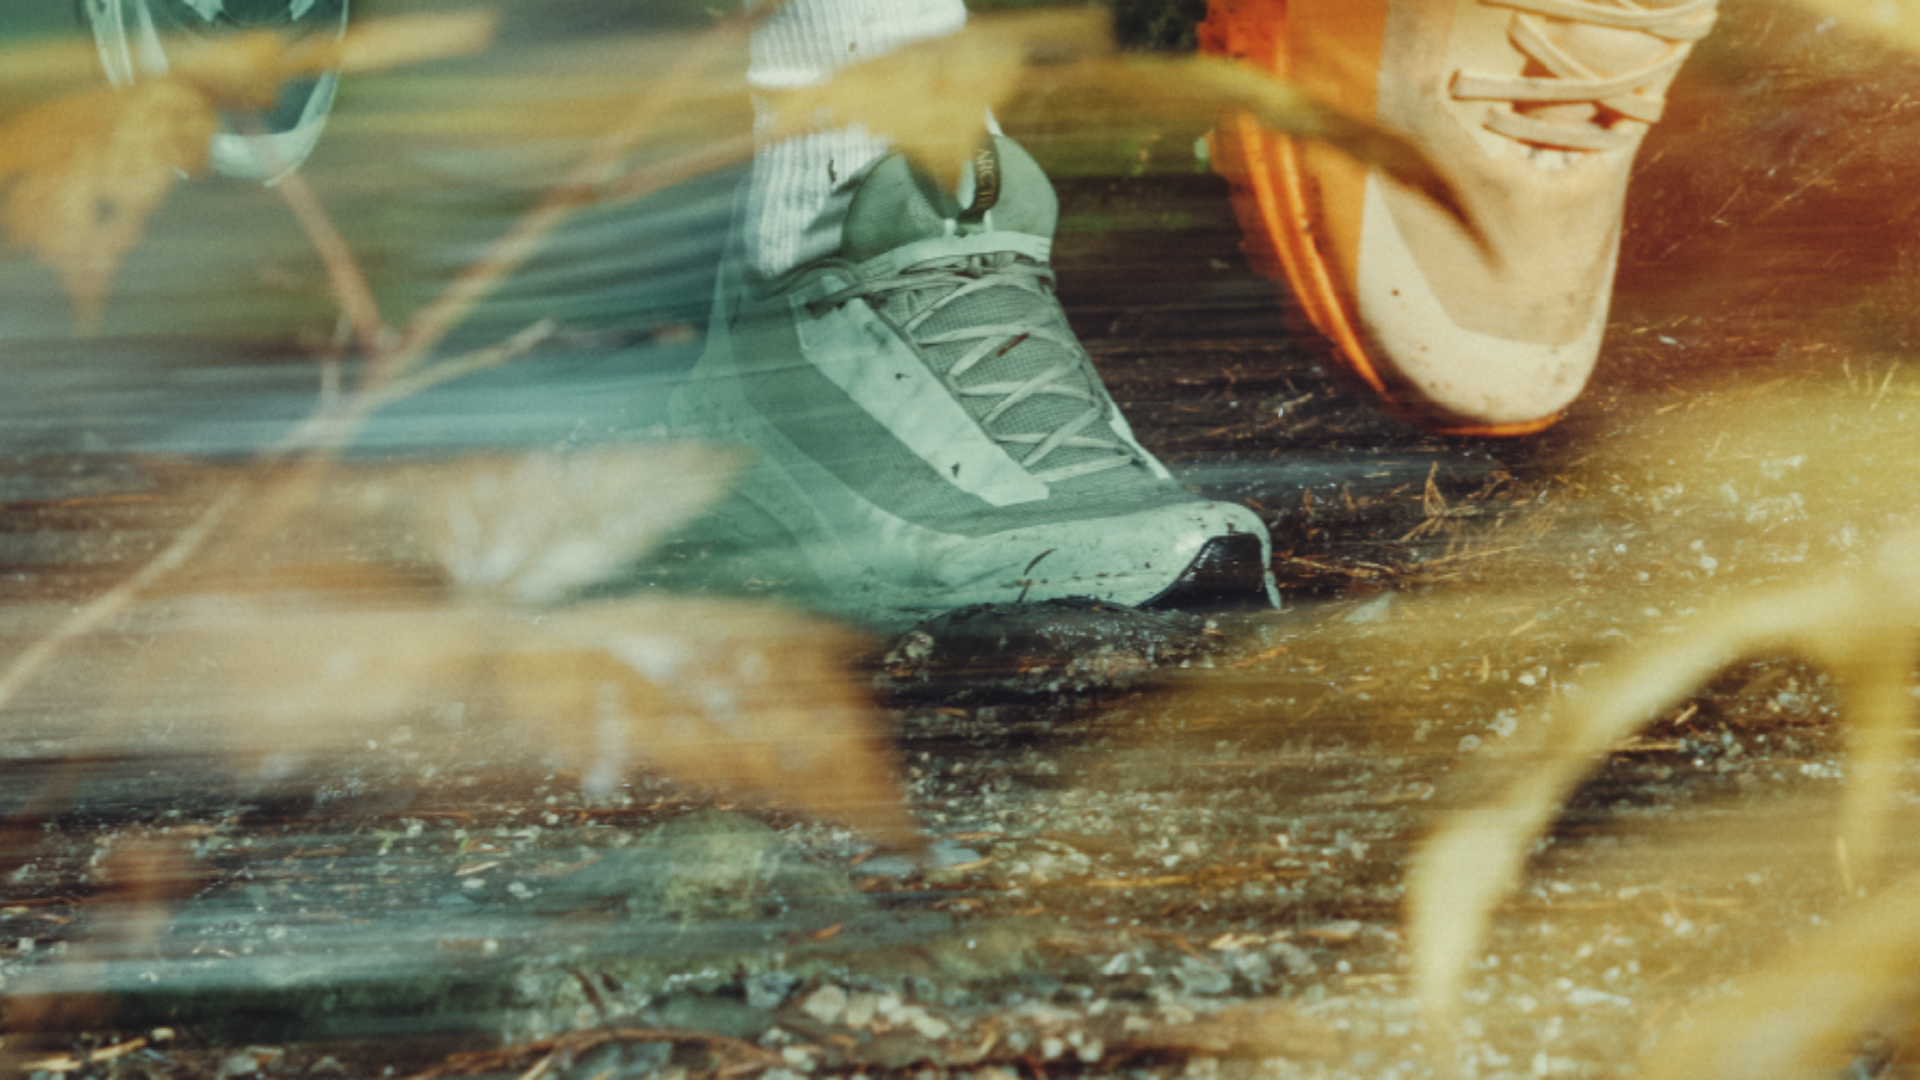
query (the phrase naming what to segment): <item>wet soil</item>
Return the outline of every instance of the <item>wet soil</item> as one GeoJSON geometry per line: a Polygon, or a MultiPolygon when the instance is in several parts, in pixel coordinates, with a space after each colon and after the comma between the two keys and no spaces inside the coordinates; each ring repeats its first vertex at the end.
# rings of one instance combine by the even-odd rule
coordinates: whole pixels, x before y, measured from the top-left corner
{"type": "MultiPolygon", "coordinates": [[[[1,1063],[31,1073],[97,1076],[1354,1076],[1431,1076],[1399,913],[1406,862],[1436,814],[1474,803],[1473,777],[1525,758],[1552,711],[1615,646],[1657,635],[1720,598],[1857,559],[1911,510],[1920,384],[1907,362],[1920,280],[1905,253],[1919,143],[1920,68],[1780,5],[1730,11],[1688,73],[1638,167],[1609,348],[1591,389],[1562,425],[1524,442],[1447,441],[1399,427],[1328,377],[1272,286],[1247,272],[1221,183],[1191,166],[1191,132],[1106,131],[1104,158],[1043,101],[1009,117],[1056,166],[1067,215],[1058,252],[1064,302],[1139,434],[1196,488],[1250,504],[1273,526],[1285,611],[1157,615],[1076,602],[956,612],[876,639],[857,669],[890,719],[927,850],[886,851],[850,831],[637,778],[602,796],[562,769],[531,780],[498,766],[539,748],[476,742],[449,756],[422,719],[345,760],[275,783],[235,780],[198,757],[78,753],[62,722],[69,687],[45,687],[15,705],[0,760],[0,809],[15,815],[0,892],[1,1063]]],[[[1822,672],[1784,655],[1737,665],[1621,747],[1576,795],[1535,858],[1472,978],[1459,1061],[1476,1076],[1627,1076],[1641,1054],[1761,961],[1840,911],[1850,886],[1832,859],[1844,715],[1822,672]]],[[[7,644],[24,648],[38,611],[107,589],[165,544],[194,514],[175,494],[197,463],[129,454],[36,453],[28,446],[0,474],[7,644]]],[[[1914,1053],[1893,1032],[1862,1043],[1849,1076],[1907,1075],[1914,1053]]],[[[101,674],[140,643],[115,638],[81,654],[101,674]]],[[[1903,774],[1903,838],[1920,785],[1903,774]]]]}

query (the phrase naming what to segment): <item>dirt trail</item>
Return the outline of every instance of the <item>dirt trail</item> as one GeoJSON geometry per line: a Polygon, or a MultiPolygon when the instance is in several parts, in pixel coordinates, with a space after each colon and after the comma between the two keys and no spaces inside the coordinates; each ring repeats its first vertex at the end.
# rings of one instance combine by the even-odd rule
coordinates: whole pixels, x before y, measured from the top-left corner
{"type": "MultiPolygon", "coordinates": [[[[1138,431],[1197,487],[1251,503],[1273,525],[1286,611],[1158,617],[1079,604],[957,613],[875,641],[859,669],[891,719],[929,849],[915,860],[834,827],[705,800],[644,777],[590,798],[576,773],[508,771],[526,746],[446,740],[437,715],[287,784],[229,783],[192,758],[100,755],[24,836],[0,881],[0,988],[13,1029],[0,1052],[43,1072],[95,1076],[355,1076],[1062,1075],[1430,1076],[1398,910],[1407,858],[1436,812],[1472,803],[1457,776],[1487,760],[1522,767],[1550,712],[1614,646],[1649,639],[1721,595],[1856,559],[1911,508],[1920,384],[1908,362],[1920,289],[1906,251],[1920,151],[1920,70],[1780,6],[1732,11],[1690,69],[1636,177],[1614,327],[1594,388],[1560,427],[1521,443],[1441,441],[1397,427],[1325,378],[1266,283],[1246,271],[1222,184],[1192,165],[1192,133],[1097,127],[1037,100],[1007,117],[1062,176],[1062,298],[1138,431]],[[150,887],[116,903],[111,869],[135,856],[163,861],[120,876],[150,887]]],[[[1841,707],[1821,673],[1786,657],[1739,666],[1616,753],[1554,828],[1473,975],[1461,1061],[1474,1076],[1623,1076],[1646,1047],[1842,905],[1832,846],[1841,707]]],[[[176,495],[191,462],[88,452],[63,442],[55,454],[21,446],[0,484],[5,636],[23,643],[41,614],[116,581],[191,517],[176,495]]],[[[14,710],[0,755],[0,810],[14,811],[73,754],[72,714],[143,645],[107,634],[14,710]]],[[[1912,1050],[1864,1042],[1853,1076],[1905,1075],[1912,1050]]],[[[655,325],[635,340],[685,355],[692,345],[655,325]]],[[[1908,818],[1920,777],[1903,778],[1908,818]]]]}

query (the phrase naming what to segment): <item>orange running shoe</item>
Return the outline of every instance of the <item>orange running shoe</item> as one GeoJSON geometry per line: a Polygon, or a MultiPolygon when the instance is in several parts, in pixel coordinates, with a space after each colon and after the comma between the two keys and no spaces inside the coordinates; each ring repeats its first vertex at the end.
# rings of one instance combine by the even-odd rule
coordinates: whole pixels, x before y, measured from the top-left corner
{"type": "Polygon", "coordinates": [[[1213,0],[1201,37],[1204,50],[1246,61],[1294,83],[1329,106],[1408,140],[1454,190],[1460,216],[1324,144],[1283,139],[1243,115],[1214,133],[1214,162],[1232,185],[1250,256],[1263,271],[1288,280],[1310,319],[1335,345],[1334,367],[1373,389],[1394,413],[1424,426],[1453,434],[1522,435],[1550,426],[1581,390],[1593,368],[1606,322],[1631,165],[1643,136],[1662,114],[1666,89],[1694,44],[1708,33],[1717,15],[1713,0],[1213,0]]]}

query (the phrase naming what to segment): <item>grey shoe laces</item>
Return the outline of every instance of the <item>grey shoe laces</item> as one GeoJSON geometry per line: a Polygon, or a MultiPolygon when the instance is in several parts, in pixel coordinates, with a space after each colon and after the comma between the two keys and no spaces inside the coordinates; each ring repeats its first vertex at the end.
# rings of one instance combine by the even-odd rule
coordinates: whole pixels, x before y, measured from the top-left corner
{"type": "MultiPolygon", "coordinates": [[[[119,24],[130,18],[135,26],[207,28],[222,24],[239,27],[296,25],[315,8],[319,0],[77,0],[85,10],[86,20],[95,25],[119,24]],[[157,9],[161,17],[154,17],[157,9]]],[[[335,3],[331,11],[337,15],[339,6],[335,3]]]]}
{"type": "Polygon", "coordinates": [[[1569,150],[1609,150],[1629,144],[1638,132],[1611,127],[1617,117],[1652,125],[1660,119],[1665,107],[1664,89],[1687,56],[1691,45],[1709,33],[1716,19],[1716,0],[1687,0],[1666,6],[1652,6],[1628,0],[1481,0],[1487,4],[1516,10],[1509,34],[1512,43],[1550,75],[1513,77],[1456,72],[1449,90],[1456,99],[1495,101],[1527,106],[1585,103],[1596,106],[1595,118],[1587,124],[1562,123],[1531,117],[1520,111],[1491,108],[1484,123],[1488,129],[1521,142],[1569,150]],[[1544,18],[1642,32],[1669,44],[1663,55],[1652,63],[1620,75],[1597,72],[1554,42],[1543,23],[1544,18]]]}
{"type": "Polygon", "coordinates": [[[886,304],[904,298],[911,313],[898,325],[921,348],[972,343],[944,372],[943,378],[954,395],[989,405],[977,418],[989,435],[1007,448],[1035,478],[1050,484],[1133,464],[1137,455],[1119,441],[1082,434],[1105,420],[1107,399],[1082,347],[1067,327],[1051,292],[1054,276],[1049,269],[1012,254],[959,256],[930,259],[883,278],[856,283],[810,303],[816,314],[858,298],[886,304]],[[1007,288],[1030,294],[1032,301],[1016,321],[981,323],[939,333],[925,333],[924,324],[956,303],[989,290],[1007,288]],[[1000,423],[1015,406],[1042,395],[1084,402],[1086,408],[1053,430],[1044,432],[999,431],[1000,423]],[[1033,373],[995,378],[987,370],[993,360],[1007,357],[1017,347],[1031,341],[1056,345],[1060,358],[1040,365],[1033,373]],[[1042,470],[1035,467],[1065,448],[1108,452],[1101,456],[1042,470]],[[962,382],[971,372],[977,380],[962,382]]]}
{"type": "Polygon", "coordinates": [[[181,4],[194,10],[206,23],[211,24],[224,20],[235,25],[248,26],[282,25],[297,22],[315,6],[316,0],[180,0],[181,4]]]}

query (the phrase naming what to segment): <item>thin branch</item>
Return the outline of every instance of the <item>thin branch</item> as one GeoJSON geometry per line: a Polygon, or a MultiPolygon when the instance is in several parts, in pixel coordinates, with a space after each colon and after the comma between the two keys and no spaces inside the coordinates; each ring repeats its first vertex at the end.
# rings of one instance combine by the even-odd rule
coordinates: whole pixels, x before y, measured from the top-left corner
{"type": "Polygon", "coordinates": [[[275,184],[275,189],[294,216],[322,261],[337,301],[363,352],[376,363],[390,342],[390,332],[364,275],[350,247],[333,223],[320,200],[301,174],[296,170],[285,175],[275,184]]]}
{"type": "Polygon", "coordinates": [[[752,159],[755,143],[753,135],[741,135],[677,157],[635,170],[582,196],[583,200],[602,206],[642,198],[701,176],[752,159]]]}
{"type": "MultiPolygon", "coordinates": [[[[534,347],[553,332],[552,322],[542,321],[502,343],[434,365],[407,378],[475,304],[517,268],[579,203],[579,191],[600,185],[622,158],[650,137],[688,87],[746,33],[755,16],[735,16],[715,27],[637,102],[627,122],[596,145],[565,182],[554,189],[411,321],[398,349],[384,347],[388,330],[352,252],[305,181],[294,172],[280,179],[280,193],[323,260],[342,310],[373,364],[360,390],[347,400],[325,394],[312,416],[263,458],[263,465],[279,461],[291,452],[305,451],[301,466],[251,517],[242,534],[256,537],[285,517],[317,474],[374,409],[460,376],[502,364],[534,347]]],[[[147,588],[191,559],[252,485],[240,483],[230,486],[163,553],[131,577],[66,618],[53,631],[0,670],[0,712],[70,642],[93,631],[129,607],[147,588]]]]}
{"type": "Polygon", "coordinates": [[[134,575],[68,616],[59,626],[0,670],[0,710],[4,710],[19,693],[67,643],[94,631],[127,608],[148,587],[186,562],[204,543],[221,520],[236,506],[249,487],[245,482],[230,485],[168,548],[134,575]]]}
{"type": "Polygon", "coordinates": [[[543,319],[499,343],[435,363],[409,376],[404,376],[364,395],[364,406],[357,411],[365,413],[447,382],[502,365],[525,354],[552,336],[559,326],[553,319],[543,319]]]}
{"type": "Polygon", "coordinates": [[[380,356],[391,334],[351,249],[326,212],[324,205],[300,172],[279,153],[258,115],[244,112],[236,118],[242,132],[254,140],[256,152],[262,155],[276,179],[269,182],[293,215],[322,262],[337,302],[352,334],[369,357],[380,356]]]}
{"type": "Polygon", "coordinates": [[[552,319],[543,319],[498,343],[434,363],[409,376],[323,403],[262,458],[267,465],[293,454],[305,454],[315,459],[329,456],[350,441],[371,414],[388,405],[462,377],[502,365],[527,353],[551,336],[558,327],[552,319]]]}

